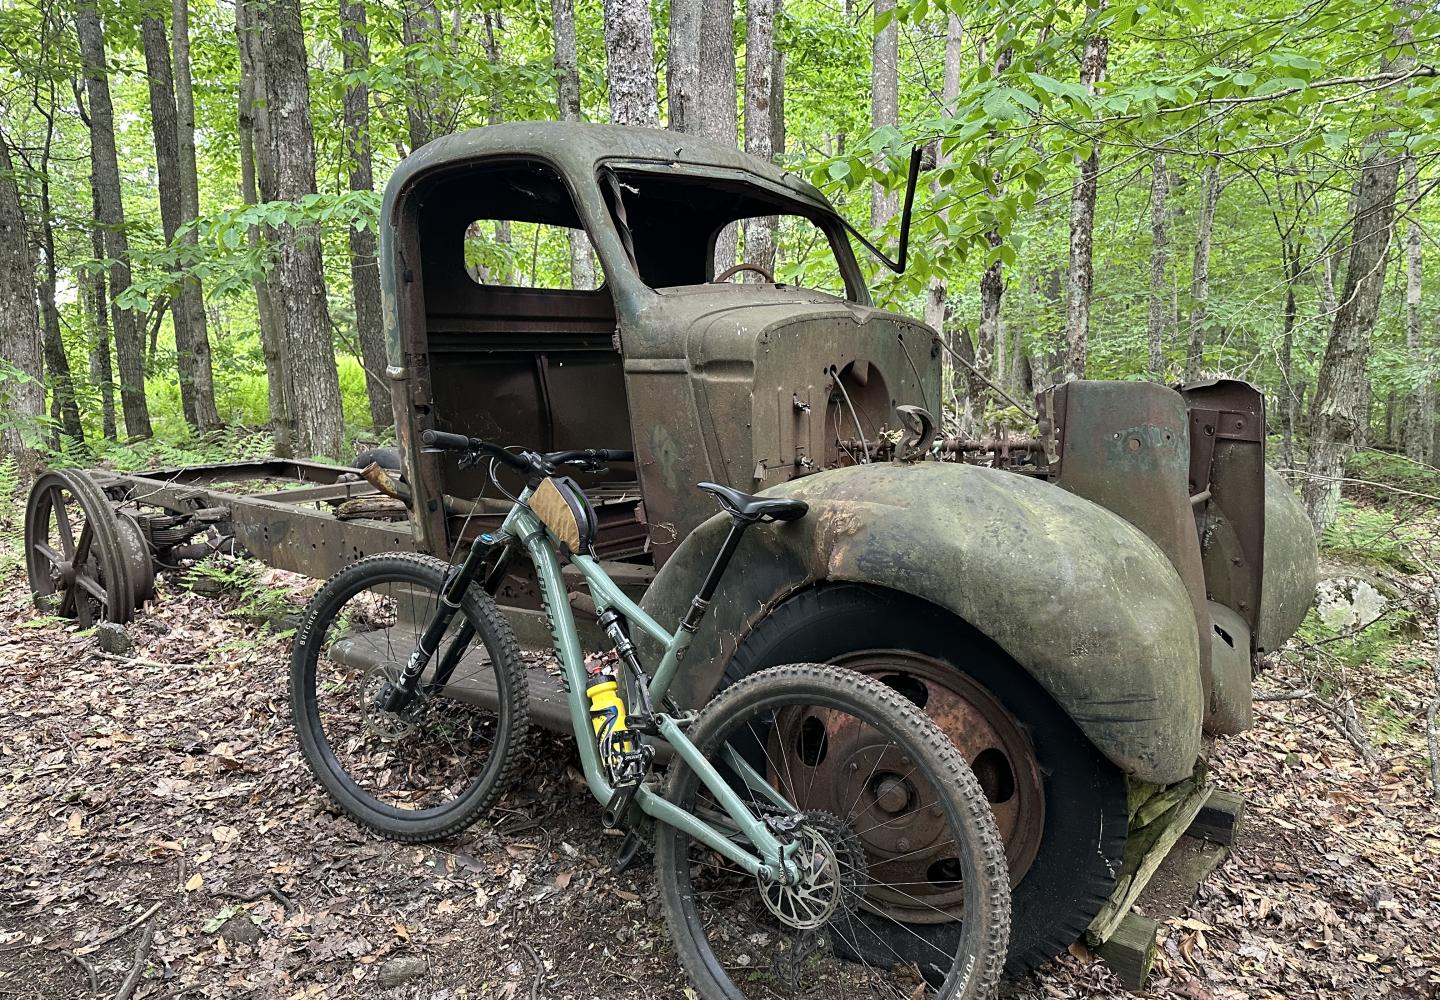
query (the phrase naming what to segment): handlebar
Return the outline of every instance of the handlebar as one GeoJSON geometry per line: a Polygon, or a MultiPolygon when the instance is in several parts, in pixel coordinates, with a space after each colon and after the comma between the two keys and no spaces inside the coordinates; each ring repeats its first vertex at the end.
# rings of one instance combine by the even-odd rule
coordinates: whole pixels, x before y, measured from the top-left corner
{"type": "Polygon", "coordinates": [[[634,451],[607,449],[581,449],[542,454],[527,452],[516,453],[481,439],[427,428],[420,435],[421,443],[427,447],[445,450],[489,454],[515,469],[528,473],[551,474],[556,466],[569,464],[594,467],[611,462],[634,462],[634,451]]]}

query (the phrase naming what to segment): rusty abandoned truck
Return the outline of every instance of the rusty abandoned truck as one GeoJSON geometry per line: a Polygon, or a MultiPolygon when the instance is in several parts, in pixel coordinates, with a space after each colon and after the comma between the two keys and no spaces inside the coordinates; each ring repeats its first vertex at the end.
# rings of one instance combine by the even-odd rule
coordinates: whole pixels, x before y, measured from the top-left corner
{"type": "MultiPolygon", "coordinates": [[[[598,447],[635,451],[635,463],[580,479],[598,514],[597,556],[658,621],[675,621],[725,532],[698,480],[805,499],[809,517],[750,531],[694,643],[677,693],[692,706],[762,666],[800,661],[832,662],[879,677],[921,706],[957,744],[982,780],[1004,838],[1014,889],[1011,971],[1035,968],[1086,934],[1103,939],[1117,921],[1096,915],[1134,899],[1136,802],[1195,778],[1208,740],[1250,727],[1252,664],[1295,632],[1313,597],[1316,557],[1312,530],[1294,495],[1265,464],[1265,402],[1249,384],[1220,380],[1174,388],[1143,382],[1075,381],[1040,392],[1034,434],[998,440],[926,439],[921,460],[901,461],[896,407],[941,408],[941,345],[931,328],[873,305],[842,218],[814,186],[733,148],[670,132],[595,125],[516,123],[440,138],[401,162],[383,204],[381,264],[390,380],[408,509],[352,511],[377,488],[342,467],[278,460],[132,474],[49,472],[36,485],[27,515],[29,574],[38,601],[83,620],[124,620],[152,593],[154,570],[232,542],[267,563],[322,579],[361,555],[401,548],[449,556],[498,523],[503,504],[480,497],[486,474],[420,447],[420,432],[434,427],[545,450],[598,447]],[[535,232],[533,252],[517,234],[515,257],[539,257],[539,227],[584,233],[600,265],[592,288],[528,287],[466,249],[479,219],[535,232]],[[713,274],[716,235],[735,222],[765,215],[804,229],[831,289],[779,283],[761,268],[713,274]]],[[[937,858],[906,921],[925,934],[945,935],[955,889],[937,858]]],[[[545,629],[529,564],[493,584],[524,636],[545,629]]],[[[890,855],[924,848],[927,818],[897,808],[895,822],[867,837],[866,850],[890,855]]],[[[563,731],[569,724],[557,679],[537,668],[530,681],[533,717],[563,731]]],[[[857,779],[847,764],[863,747],[833,746],[816,773],[838,802],[857,779]]]]}

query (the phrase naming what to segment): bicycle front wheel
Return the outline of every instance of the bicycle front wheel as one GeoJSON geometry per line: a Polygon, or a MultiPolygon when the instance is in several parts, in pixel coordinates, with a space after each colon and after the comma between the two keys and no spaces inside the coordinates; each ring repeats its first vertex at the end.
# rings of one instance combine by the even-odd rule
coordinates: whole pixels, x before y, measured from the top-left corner
{"type": "MultiPolygon", "coordinates": [[[[1009,924],[1009,878],[1002,842],[981,786],[955,747],[923,713],[892,687],[849,670],[817,664],[796,664],[761,670],[724,691],[705,708],[687,735],[782,842],[792,844],[800,878],[791,885],[764,882],[675,828],[661,824],[657,830],[656,859],[662,909],[682,964],[705,1000],[911,998],[973,1000],[994,994],[1003,967],[1009,924]],[[756,773],[791,805],[782,810],[752,787],[756,773]],[[948,924],[948,934],[918,933],[916,925],[948,924]],[[840,814],[811,807],[810,802],[843,803],[840,814]],[[750,770],[751,786],[740,780],[736,770],[750,770]]],[[[671,767],[666,794],[670,801],[745,843],[693,770],[677,760],[671,767]]]]}
{"type": "Polygon", "coordinates": [[[398,553],[363,558],[332,577],[311,600],[295,641],[290,678],[292,712],[303,753],[317,780],[342,810],[385,837],[406,841],[434,841],[454,835],[488,809],[502,790],[528,730],[528,687],[518,643],[494,601],[477,587],[469,588],[409,702],[396,711],[383,711],[379,695],[387,683],[397,683],[439,605],[447,565],[433,557],[398,553]]]}

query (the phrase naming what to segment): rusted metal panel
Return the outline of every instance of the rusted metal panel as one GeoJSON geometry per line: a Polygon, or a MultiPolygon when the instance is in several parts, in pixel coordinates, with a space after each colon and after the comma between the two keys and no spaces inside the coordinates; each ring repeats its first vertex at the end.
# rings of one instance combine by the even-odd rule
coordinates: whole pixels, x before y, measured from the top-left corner
{"type": "Polygon", "coordinates": [[[1265,570],[1266,496],[1264,448],[1265,427],[1263,394],[1247,383],[1235,380],[1211,380],[1183,386],[1180,391],[1189,410],[1191,430],[1190,493],[1209,493],[1208,500],[1194,509],[1209,598],[1236,611],[1253,631],[1258,623],[1262,582],[1265,570]]]}
{"type": "MultiPolygon", "coordinates": [[[[923,462],[912,466],[876,464],[829,471],[773,487],[766,494],[801,497],[812,505],[809,516],[790,525],[758,527],[748,533],[696,639],[676,692],[689,703],[700,703],[714,690],[726,662],[749,628],[788,594],[826,580],[865,582],[903,592],[946,608],[987,636],[1043,685],[1108,759],[1142,780],[1170,783],[1189,775],[1200,748],[1204,701],[1200,680],[1198,640],[1189,595],[1167,556],[1137,528],[1096,504],[1032,478],[956,463],[923,462]]],[[[723,537],[726,521],[716,516],[692,533],[660,571],[646,596],[646,609],[661,622],[677,620],[723,537]]]]}
{"type": "Polygon", "coordinates": [[[1187,589],[1199,650],[1201,679],[1207,703],[1210,695],[1211,624],[1207,606],[1206,584],[1187,482],[1191,454],[1184,400],[1173,390],[1157,383],[1080,380],[1052,389],[1059,449],[1058,485],[1120,515],[1147,535],[1167,556],[1187,589]]]}

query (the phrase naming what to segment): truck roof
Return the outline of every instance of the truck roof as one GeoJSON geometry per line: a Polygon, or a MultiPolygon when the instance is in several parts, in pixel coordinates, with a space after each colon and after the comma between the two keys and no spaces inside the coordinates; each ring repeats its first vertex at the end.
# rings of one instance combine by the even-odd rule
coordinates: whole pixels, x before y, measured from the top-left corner
{"type": "Polygon", "coordinates": [[[806,199],[830,207],[827,199],[811,184],[762,159],[749,154],[728,143],[657,128],[569,122],[512,122],[474,129],[436,139],[400,161],[386,185],[387,203],[414,177],[437,167],[463,164],[479,159],[511,155],[537,157],[551,162],[570,175],[592,175],[598,163],[608,160],[645,161],[744,171],[781,186],[806,199]]]}

